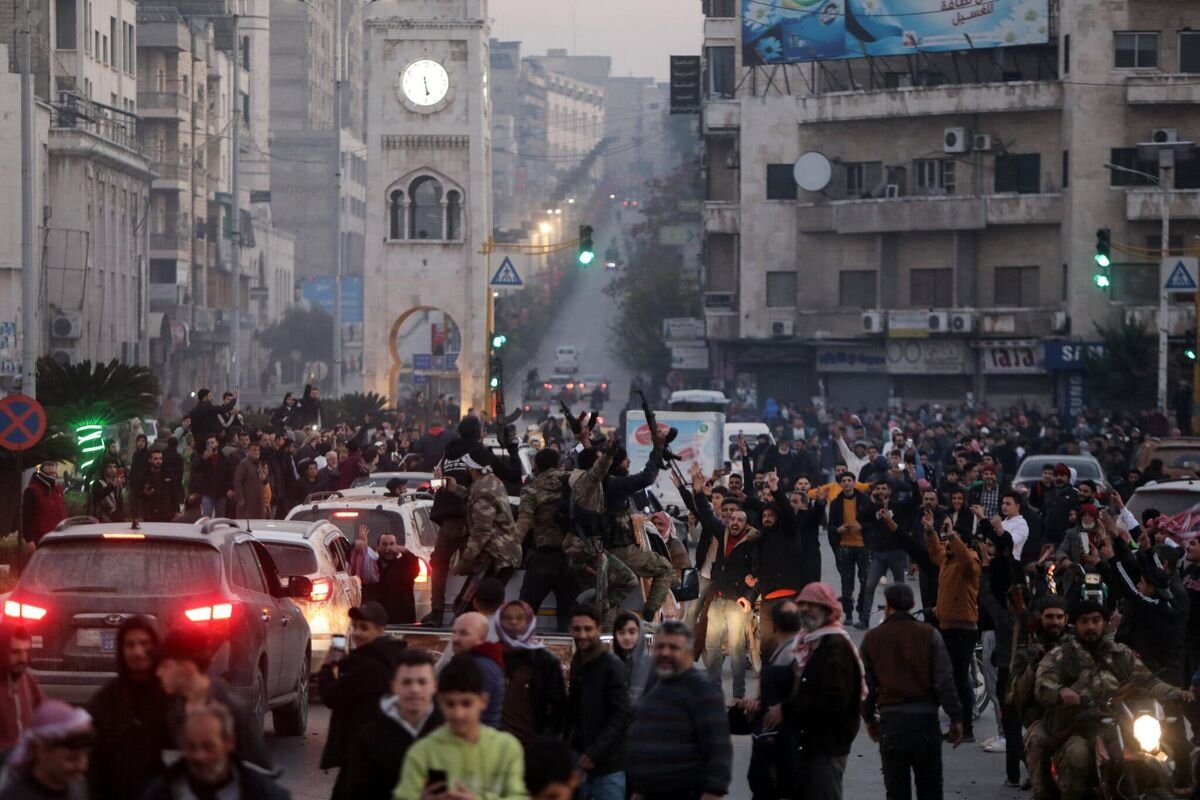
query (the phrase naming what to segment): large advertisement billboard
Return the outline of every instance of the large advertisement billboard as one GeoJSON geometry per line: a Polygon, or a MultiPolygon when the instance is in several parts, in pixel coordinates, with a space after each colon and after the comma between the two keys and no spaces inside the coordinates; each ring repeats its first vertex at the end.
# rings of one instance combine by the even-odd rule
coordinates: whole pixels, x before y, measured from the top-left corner
{"type": "Polygon", "coordinates": [[[1049,39],[1048,0],[742,0],[743,60],[747,66],[976,49],[1047,43],[1049,39]]]}

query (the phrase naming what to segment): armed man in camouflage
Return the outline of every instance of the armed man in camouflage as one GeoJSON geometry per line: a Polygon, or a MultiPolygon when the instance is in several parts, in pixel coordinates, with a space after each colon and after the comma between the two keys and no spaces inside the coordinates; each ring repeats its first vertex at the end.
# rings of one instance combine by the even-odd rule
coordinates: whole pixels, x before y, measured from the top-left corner
{"type": "Polygon", "coordinates": [[[1035,688],[1038,667],[1046,654],[1063,643],[1071,635],[1067,633],[1067,615],[1065,603],[1058,596],[1047,596],[1039,602],[1039,627],[1014,654],[1010,671],[1007,701],[1017,712],[1025,729],[1024,742],[1026,760],[1034,800],[1052,800],[1057,795],[1050,774],[1050,754],[1046,750],[1049,740],[1043,721],[1043,707],[1036,701],[1035,688]]]}
{"type": "Polygon", "coordinates": [[[611,520],[609,538],[606,545],[609,555],[619,559],[638,577],[652,580],[651,586],[643,611],[645,621],[652,621],[666,600],[674,573],[670,560],[649,549],[642,549],[635,534],[629,498],[653,484],[664,465],[661,433],[657,431],[653,437],[654,447],[643,470],[634,476],[629,473],[630,461],[624,447],[617,446],[612,454],[612,462],[604,482],[604,502],[611,520]]]}
{"type": "Polygon", "coordinates": [[[538,451],[534,458],[534,476],[522,490],[516,525],[519,539],[523,542],[532,532],[534,548],[528,560],[519,598],[537,612],[551,591],[555,596],[558,631],[563,634],[569,630],[570,610],[575,604],[577,589],[563,547],[569,516],[569,488],[565,471],[560,466],[560,454],[556,449],[546,448],[538,451]]]}
{"type": "MultiPolygon", "coordinates": [[[[459,559],[457,572],[481,580],[486,577],[495,577],[505,583],[520,565],[522,558],[521,544],[504,484],[488,466],[490,453],[484,445],[478,445],[462,459],[472,480],[467,495],[467,541],[459,559]]],[[[453,479],[447,477],[447,488],[460,492],[462,488],[452,484],[453,479]]]]}
{"type": "Polygon", "coordinates": [[[1035,682],[1035,697],[1045,707],[1043,720],[1051,746],[1061,741],[1054,754],[1061,800],[1081,800],[1089,794],[1095,772],[1093,742],[1100,729],[1099,720],[1093,712],[1108,701],[1120,688],[1135,685],[1161,702],[1192,702],[1193,695],[1158,679],[1145,666],[1133,651],[1105,637],[1108,613],[1102,605],[1093,601],[1085,601],[1076,606],[1075,639],[1068,639],[1043,657],[1038,667],[1035,682]]]}

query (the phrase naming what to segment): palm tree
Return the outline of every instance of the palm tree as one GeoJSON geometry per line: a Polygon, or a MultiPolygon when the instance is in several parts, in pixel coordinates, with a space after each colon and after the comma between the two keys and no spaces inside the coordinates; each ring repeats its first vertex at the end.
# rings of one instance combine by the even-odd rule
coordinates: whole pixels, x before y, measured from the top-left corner
{"type": "Polygon", "coordinates": [[[59,416],[66,422],[74,423],[82,419],[110,423],[153,414],[158,407],[161,391],[159,380],[148,367],[125,364],[114,359],[106,364],[87,361],[65,365],[45,355],[37,361],[38,399],[47,409],[48,415],[59,416]]]}
{"type": "Polygon", "coordinates": [[[363,422],[368,414],[377,420],[388,407],[388,402],[385,397],[375,392],[360,393],[356,392],[347,394],[324,403],[324,413],[330,419],[355,425],[363,422]]]}

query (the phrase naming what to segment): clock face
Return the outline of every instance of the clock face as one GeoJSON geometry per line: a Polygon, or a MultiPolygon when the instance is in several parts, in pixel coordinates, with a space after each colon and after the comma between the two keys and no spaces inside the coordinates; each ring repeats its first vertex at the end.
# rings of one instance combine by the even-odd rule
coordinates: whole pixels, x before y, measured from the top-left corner
{"type": "Polygon", "coordinates": [[[445,98],[450,86],[449,76],[445,68],[438,62],[428,59],[422,59],[413,62],[406,67],[401,76],[401,88],[406,98],[412,103],[418,106],[432,106],[440,102],[445,98]]]}

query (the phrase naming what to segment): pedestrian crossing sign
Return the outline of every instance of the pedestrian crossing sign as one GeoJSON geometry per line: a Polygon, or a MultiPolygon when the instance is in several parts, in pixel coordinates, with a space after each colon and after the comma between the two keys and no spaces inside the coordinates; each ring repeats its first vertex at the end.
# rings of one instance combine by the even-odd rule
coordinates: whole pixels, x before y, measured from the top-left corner
{"type": "Polygon", "coordinates": [[[490,284],[495,287],[518,287],[523,286],[523,282],[516,270],[510,258],[506,256],[491,279],[490,284]]]}
{"type": "Polygon", "coordinates": [[[1189,293],[1197,291],[1198,287],[1196,279],[1198,259],[1192,257],[1174,258],[1163,260],[1161,267],[1161,273],[1164,277],[1163,284],[1164,291],[1168,293],[1189,293]]]}

